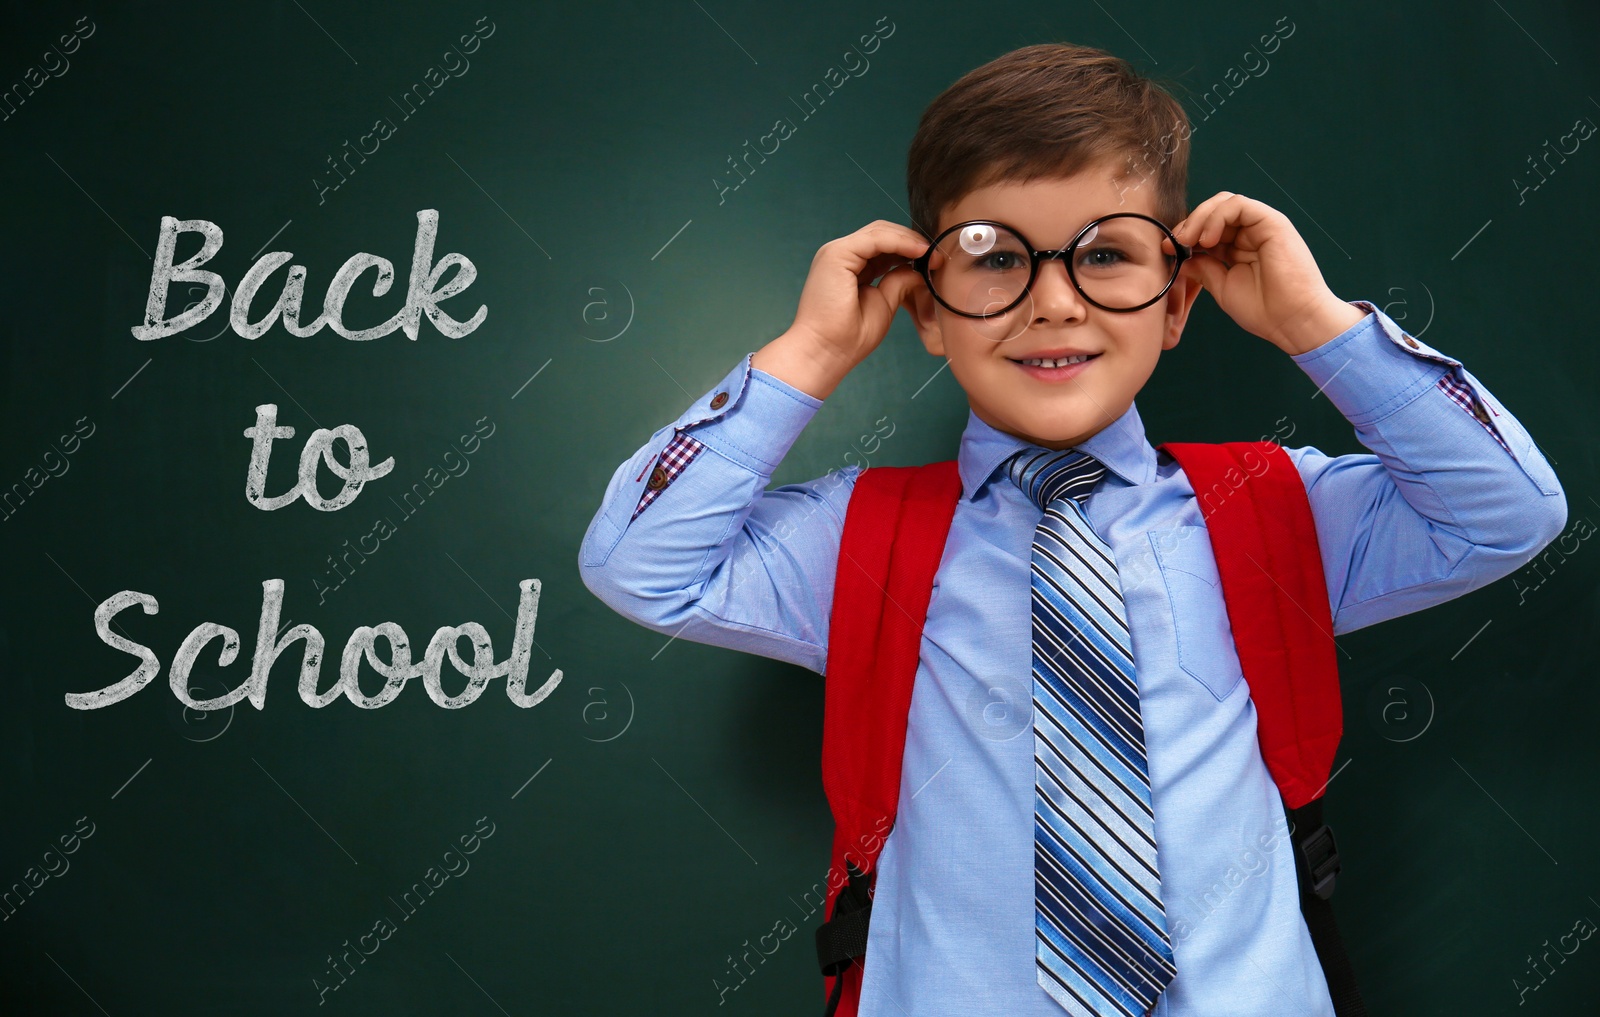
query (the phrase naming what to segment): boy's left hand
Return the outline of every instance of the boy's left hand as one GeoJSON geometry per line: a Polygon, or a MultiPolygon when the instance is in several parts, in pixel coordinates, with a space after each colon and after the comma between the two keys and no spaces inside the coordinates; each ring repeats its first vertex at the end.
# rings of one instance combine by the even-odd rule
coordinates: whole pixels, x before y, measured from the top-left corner
{"type": "Polygon", "coordinates": [[[1307,245],[1286,216],[1263,202],[1224,190],[1203,201],[1172,231],[1179,241],[1195,248],[1195,255],[1182,267],[1200,281],[1220,306],[1238,325],[1292,355],[1306,352],[1334,339],[1366,316],[1361,310],[1338,298],[1326,284],[1307,245]]]}

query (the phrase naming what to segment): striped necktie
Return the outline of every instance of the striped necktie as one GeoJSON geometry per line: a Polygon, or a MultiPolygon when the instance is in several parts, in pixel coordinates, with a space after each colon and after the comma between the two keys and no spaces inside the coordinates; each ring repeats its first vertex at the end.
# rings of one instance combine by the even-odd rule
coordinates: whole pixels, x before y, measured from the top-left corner
{"type": "Polygon", "coordinates": [[[1146,1017],[1176,973],[1161,896],[1142,720],[1119,578],[1110,547],[1093,532],[1080,506],[1107,469],[1085,452],[1028,447],[1006,461],[1010,478],[1045,512],[1033,538],[1031,566],[1032,651],[1035,763],[1035,941],[1038,983],[1074,1017],[1146,1017]]]}

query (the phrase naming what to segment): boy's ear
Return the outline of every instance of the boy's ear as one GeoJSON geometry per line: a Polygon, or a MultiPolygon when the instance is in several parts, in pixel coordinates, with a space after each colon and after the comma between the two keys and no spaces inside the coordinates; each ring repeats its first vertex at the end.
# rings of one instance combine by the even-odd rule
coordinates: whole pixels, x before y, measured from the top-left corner
{"type": "Polygon", "coordinates": [[[1186,265],[1165,296],[1166,317],[1162,345],[1162,350],[1169,350],[1177,345],[1193,304],[1203,289],[1199,277],[1186,270],[1186,265]]]}
{"type": "Polygon", "coordinates": [[[924,281],[913,286],[904,302],[924,346],[931,355],[945,356],[944,342],[937,312],[938,304],[924,281]]]}

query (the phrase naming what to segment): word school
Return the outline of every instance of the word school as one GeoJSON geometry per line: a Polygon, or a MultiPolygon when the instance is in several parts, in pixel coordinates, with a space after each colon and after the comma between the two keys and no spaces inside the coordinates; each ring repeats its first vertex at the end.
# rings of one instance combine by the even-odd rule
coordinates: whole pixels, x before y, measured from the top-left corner
{"type": "MultiPolygon", "coordinates": [[[[475,621],[437,629],[420,662],[413,663],[409,638],[401,626],[392,622],[356,627],[346,642],[340,660],[340,679],[325,692],[318,689],[325,644],[323,634],[310,623],[297,624],[278,638],[284,590],[281,578],[263,581],[263,598],[250,677],[233,690],[208,700],[194,700],[189,676],[201,652],[214,640],[222,640],[216,663],[226,669],[239,654],[240,636],[235,629],[208,621],[193,628],[173,656],[169,683],[174,696],[189,709],[204,712],[226,709],[246,698],[258,711],[264,708],[268,676],[274,663],[293,643],[304,640],[298,686],[300,698],[310,707],[323,708],[344,694],[359,709],[377,709],[393,701],[411,678],[422,676],[427,695],[441,708],[457,709],[475,702],[492,678],[506,677],[506,695],[517,707],[528,708],[538,704],[557,688],[563,676],[558,668],[532,693],[525,692],[540,590],[539,579],[523,579],[510,656],[497,665],[489,633],[475,621]],[[444,657],[468,680],[462,691],[451,697],[441,686],[441,673],[444,657]],[[369,697],[360,686],[360,666],[363,658],[384,681],[383,687],[369,697]],[[473,645],[470,665],[462,660],[456,644],[465,635],[473,645]],[[384,662],[374,651],[379,637],[388,643],[390,660],[384,662]]],[[[161,662],[151,649],[111,630],[111,624],[119,613],[137,604],[147,616],[159,613],[158,600],[147,594],[124,589],[96,607],[93,624],[102,642],[140,659],[139,667],[115,684],[89,693],[66,693],[65,705],[78,710],[100,709],[126,699],[144,688],[160,672],[161,662]]]]}
{"type": "MultiPolygon", "coordinates": [[[[402,330],[411,341],[418,338],[421,317],[425,315],[444,336],[460,339],[475,330],[486,318],[487,308],[482,304],[467,321],[459,321],[438,307],[438,302],[465,291],[478,276],[474,262],[459,253],[448,253],[435,264],[433,253],[438,227],[439,211],[426,208],[415,213],[418,222],[405,304],[389,319],[373,327],[352,331],[343,320],[345,302],[358,278],[369,269],[377,270],[372,296],[384,297],[396,277],[392,261],[364,252],[351,256],[331,279],[320,316],[308,324],[300,323],[307,268],[291,264],[277,302],[259,320],[249,321],[252,302],[271,274],[295,257],[292,252],[276,251],[262,255],[240,281],[231,301],[230,326],[242,338],[257,340],[280,319],[291,336],[310,337],[326,326],[347,339],[367,342],[402,330]],[[447,283],[442,279],[453,265],[457,270],[447,283]]],[[[227,289],[221,275],[198,268],[216,255],[224,243],[221,227],[204,219],[183,220],[162,216],[143,325],[130,328],[136,340],[150,341],[174,335],[200,324],[220,307],[227,289]],[[169,290],[174,283],[202,284],[208,289],[205,298],[169,319],[165,312],[169,290]],[[182,263],[174,263],[178,233],[191,231],[202,235],[201,249],[182,263]]]]}

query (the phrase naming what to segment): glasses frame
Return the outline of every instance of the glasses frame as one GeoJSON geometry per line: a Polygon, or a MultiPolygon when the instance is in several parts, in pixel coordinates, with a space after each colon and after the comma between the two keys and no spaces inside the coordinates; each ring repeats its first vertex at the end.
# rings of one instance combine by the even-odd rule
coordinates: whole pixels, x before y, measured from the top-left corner
{"type": "Polygon", "coordinates": [[[1120,212],[1102,216],[1085,225],[1064,248],[1052,250],[1036,250],[1020,229],[995,220],[970,220],[953,225],[938,235],[930,244],[928,250],[911,263],[923,278],[934,298],[949,311],[960,316],[979,319],[995,317],[1007,313],[1019,305],[1029,296],[1043,261],[1054,258],[1062,261],[1072,284],[1082,298],[1093,306],[1112,313],[1130,313],[1151,306],[1163,297],[1177,278],[1182,264],[1195,254],[1194,248],[1178,242],[1168,226],[1151,216],[1133,212],[1120,212]],[[1072,255],[1090,230],[1109,220],[1123,217],[1143,219],[1158,226],[1172,244],[1176,252],[1171,277],[1161,291],[1149,300],[1135,307],[1113,308],[1097,302],[1084,291],[1074,272],[1072,255]],[[940,297],[933,283],[929,266],[932,254],[942,240],[957,230],[976,224],[993,225],[1009,231],[1021,240],[1030,257],[1030,276],[1016,300],[999,310],[980,313],[967,312],[954,307],[940,297]]]}

